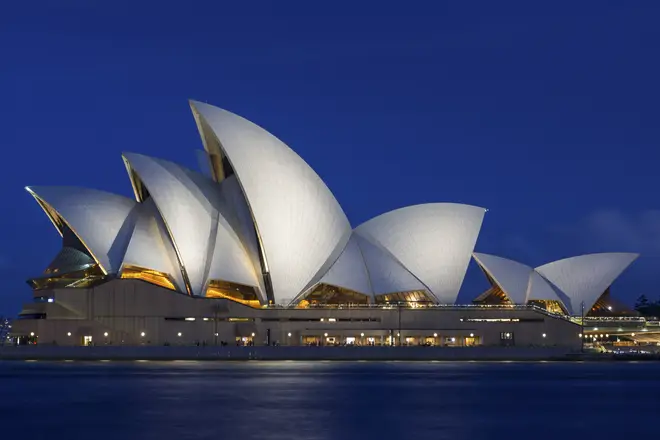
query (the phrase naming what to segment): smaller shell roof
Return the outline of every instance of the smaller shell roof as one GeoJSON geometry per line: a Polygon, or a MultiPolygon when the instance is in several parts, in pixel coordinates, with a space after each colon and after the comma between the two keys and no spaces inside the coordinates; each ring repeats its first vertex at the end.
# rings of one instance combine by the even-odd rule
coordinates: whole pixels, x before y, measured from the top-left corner
{"type": "Polygon", "coordinates": [[[518,304],[525,304],[531,300],[557,300],[563,303],[570,314],[579,314],[583,304],[586,311],[590,310],[598,299],[616,279],[639,255],[631,253],[607,253],[582,255],[552,262],[533,269],[515,261],[487,254],[475,253],[473,258],[484,270],[509,296],[511,300],[518,304]]]}
{"type": "Polygon", "coordinates": [[[58,230],[62,235],[62,231],[58,224],[60,220],[66,223],[95,259],[104,273],[118,273],[134,224],[135,216],[131,214],[137,203],[126,197],[97,190],[85,188],[61,186],[34,186],[25,188],[42,207],[58,230]]]}

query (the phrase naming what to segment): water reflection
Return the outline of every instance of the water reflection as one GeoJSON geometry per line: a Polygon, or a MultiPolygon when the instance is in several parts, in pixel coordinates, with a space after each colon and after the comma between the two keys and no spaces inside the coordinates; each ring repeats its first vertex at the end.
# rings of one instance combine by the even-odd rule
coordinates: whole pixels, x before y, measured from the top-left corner
{"type": "Polygon", "coordinates": [[[660,387],[655,363],[513,363],[297,362],[236,362],[218,363],[181,361],[177,362],[60,362],[0,362],[0,413],[6,421],[3,433],[29,439],[60,433],[68,439],[196,439],[211,438],[240,439],[428,439],[557,438],[613,438],[617,436],[656,433],[650,425],[634,420],[654,420],[660,387]]]}

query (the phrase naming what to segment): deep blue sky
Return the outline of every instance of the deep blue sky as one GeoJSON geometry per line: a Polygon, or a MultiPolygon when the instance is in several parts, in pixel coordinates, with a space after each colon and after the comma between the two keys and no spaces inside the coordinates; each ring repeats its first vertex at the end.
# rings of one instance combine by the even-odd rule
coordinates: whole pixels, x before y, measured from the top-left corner
{"type": "MultiPolygon", "coordinates": [[[[637,2],[422,2],[209,2],[64,1],[7,2],[0,9],[0,143],[3,157],[0,177],[3,205],[0,221],[0,313],[15,313],[30,294],[24,280],[41,272],[59,249],[60,239],[50,222],[23,188],[27,185],[79,185],[132,195],[120,152],[133,151],[165,158],[196,168],[195,149],[202,148],[187,103],[188,97],[221,106],[258,123],[285,141],[319,173],[339,200],[354,226],[385,211],[411,204],[442,201],[468,203],[489,208],[476,249],[535,265],[581,253],[605,251],[637,251],[644,254],[616,284],[614,294],[629,301],[643,292],[655,298],[660,280],[659,78],[660,2],[637,2]]],[[[472,264],[460,297],[467,301],[486,287],[479,270],[472,264]]]]}

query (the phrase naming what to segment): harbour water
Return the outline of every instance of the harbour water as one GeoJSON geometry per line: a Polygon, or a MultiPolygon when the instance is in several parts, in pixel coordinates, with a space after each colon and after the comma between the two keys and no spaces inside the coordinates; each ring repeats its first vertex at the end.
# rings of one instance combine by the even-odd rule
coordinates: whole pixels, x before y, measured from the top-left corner
{"type": "Polygon", "coordinates": [[[0,361],[0,415],[3,437],[15,439],[61,438],[70,439],[213,439],[426,439],[613,439],[640,435],[655,436],[659,430],[657,415],[660,409],[660,362],[579,363],[575,362],[251,362],[40,362],[0,361]]]}

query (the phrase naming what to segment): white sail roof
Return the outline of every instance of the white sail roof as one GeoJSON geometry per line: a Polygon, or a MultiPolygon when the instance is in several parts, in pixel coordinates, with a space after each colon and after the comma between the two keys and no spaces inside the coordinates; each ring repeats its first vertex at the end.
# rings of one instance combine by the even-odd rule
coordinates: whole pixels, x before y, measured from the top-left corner
{"type": "Polygon", "coordinates": [[[250,208],[265,259],[264,265],[270,276],[275,301],[296,296],[307,288],[320,275],[324,266],[329,267],[348,241],[351,233],[350,224],[335,198],[320,178],[300,157],[281,141],[257,125],[237,115],[210,105],[197,102],[190,102],[207,151],[217,157],[226,156],[236,176],[250,208]]]}
{"type": "Polygon", "coordinates": [[[150,198],[138,205],[139,214],[124,257],[122,266],[131,265],[160,272],[169,275],[177,289],[182,292],[187,291],[182,275],[180,266],[169,235],[152,198],[150,198]]]}
{"type": "Polygon", "coordinates": [[[525,304],[527,300],[528,287],[530,282],[530,277],[533,271],[533,268],[509,259],[481,253],[474,253],[473,255],[475,260],[482,268],[498,285],[507,295],[512,302],[516,304],[525,304]]]}
{"type": "Polygon", "coordinates": [[[372,296],[373,293],[366,265],[356,235],[352,235],[349,241],[343,251],[333,265],[321,279],[320,283],[328,284],[352,290],[365,295],[372,296]]]}
{"type": "Polygon", "coordinates": [[[253,267],[246,257],[244,248],[221,211],[222,195],[218,184],[200,174],[186,169],[174,163],[133,153],[125,153],[124,157],[132,169],[146,186],[158,209],[169,233],[182,266],[191,294],[201,296],[205,294],[207,284],[210,279],[216,279],[254,286],[258,286],[253,267]]]}
{"type": "Polygon", "coordinates": [[[372,290],[374,295],[378,295],[421,290],[432,293],[425,285],[404,267],[385,249],[376,244],[372,243],[358,234],[355,234],[356,241],[362,253],[369,277],[372,290]]]}
{"type": "Polygon", "coordinates": [[[395,257],[397,261],[424,283],[435,297],[442,303],[451,304],[455,303],[471,257],[485,213],[485,209],[467,205],[448,203],[433,203],[402,208],[381,215],[366,222],[355,229],[358,234],[380,245],[395,257]]]}
{"type": "Polygon", "coordinates": [[[92,189],[73,187],[45,187],[39,186],[25,188],[37,201],[51,219],[60,233],[62,232],[58,225],[59,219],[65,222],[76,235],[94,258],[104,273],[116,273],[119,269],[134,225],[135,215],[130,215],[137,202],[125,197],[92,189]]]}
{"type": "Polygon", "coordinates": [[[639,255],[634,253],[601,253],[585,255],[558,260],[536,268],[537,272],[561,291],[570,299],[570,304],[566,304],[570,313],[575,314],[580,313],[582,302],[587,311],[591,309],[597,300],[614,281],[639,255]]]}

